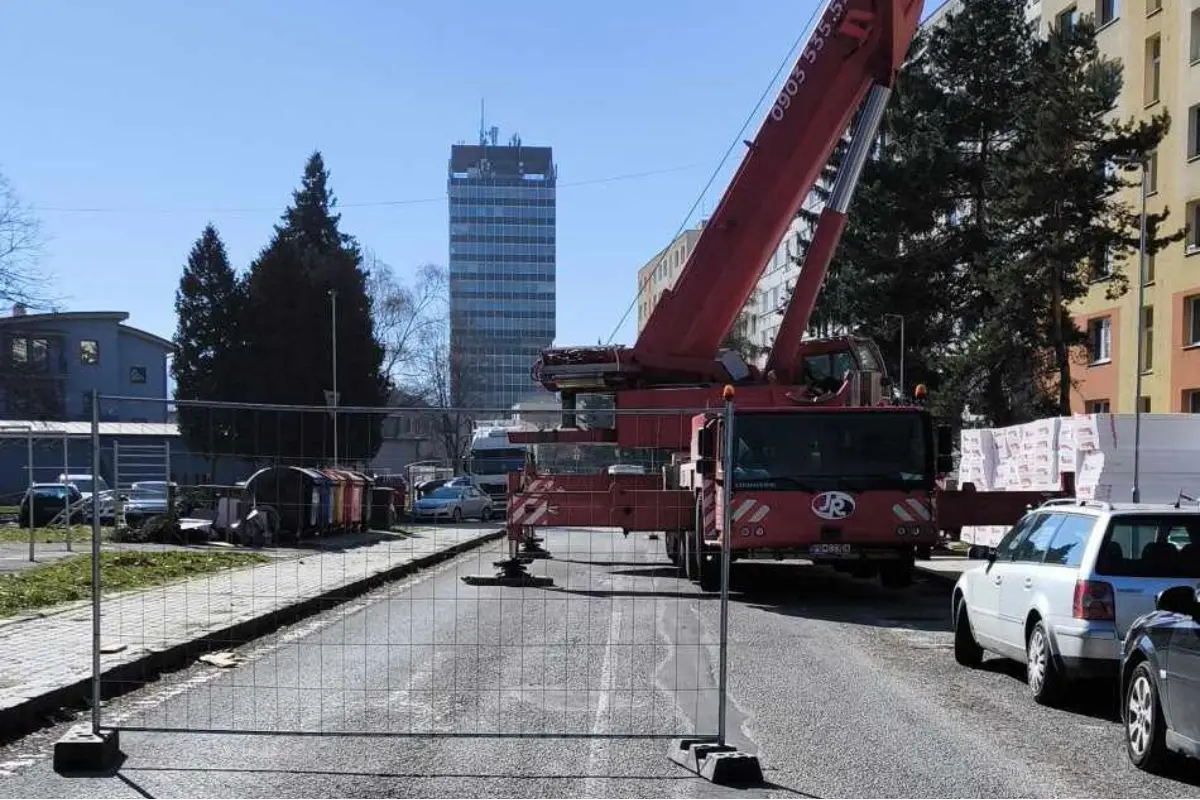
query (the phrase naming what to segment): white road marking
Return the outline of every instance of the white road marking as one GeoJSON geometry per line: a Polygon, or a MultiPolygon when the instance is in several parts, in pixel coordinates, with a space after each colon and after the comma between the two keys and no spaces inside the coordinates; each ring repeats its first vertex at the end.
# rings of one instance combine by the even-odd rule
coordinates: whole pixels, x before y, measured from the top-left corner
{"type": "MultiPolygon", "coordinates": [[[[612,690],[612,677],[615,646],[620,636],[622,613],[614,609],[601,667],[601,688],[594,722],[592,728],[592,736],[597,737],[605,733],[609,725],[612,690]]],[[[596,738],[592,740],[590,747],[587,774],[589,776],[585,782],[584,797],[600,797],[605,795],[599,781],[606,780],[600,776],[601,763],[609,762],[609,740],[596,738]]]]}

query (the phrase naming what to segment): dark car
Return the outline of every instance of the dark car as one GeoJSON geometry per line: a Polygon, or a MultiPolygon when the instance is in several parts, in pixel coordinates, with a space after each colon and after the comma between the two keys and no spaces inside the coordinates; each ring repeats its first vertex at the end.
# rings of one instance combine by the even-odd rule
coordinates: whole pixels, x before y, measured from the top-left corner
{"type": "Polygon", "coordinates": [[[1125,640],[1121,671],[1121,706],[1128,756],[1137,767],[1152,772],[1159,771],[1173,752],[1200,759],[1200,599],[1194,586],[1182,585],[1163,590],[1156,598],[1156,610],[1139,617],[1131,626],[1125,640]]]}
{"type": "MultiPolygon", "coordinates": [[[[32,503],[33,528],[46,526],[62,513],[68,503],[74,505],[82,499],[82,495],[73,484],[51,483],[40,483],[32,485],[22,499],[19,510],[19,526],[30,527],[30,508],[32,503]]],[[[75,520],[83,523],[83,515],[79,514],[75,520]]]]}

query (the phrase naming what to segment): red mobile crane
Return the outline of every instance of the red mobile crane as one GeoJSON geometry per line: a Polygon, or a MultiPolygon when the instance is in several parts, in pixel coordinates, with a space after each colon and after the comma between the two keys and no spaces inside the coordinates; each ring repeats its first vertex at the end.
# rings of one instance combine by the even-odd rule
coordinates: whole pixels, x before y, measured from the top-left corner
{"type": "Polygon", "coordinates": [[[731,548],[731,558],[797,556],[832,563],[865,576],[878,570],[885,584],[903,585],[911,579],[914,548],[936,541],[937,478],[949,470],[949,429],[937,430],[924,408],[884,404],[885,370],[874,342],[850,337],[803,342],[820,287],[846,221],[847,208],[920,18],[924,0],[828,0],[824,12],[693,250],[673,288],[664,292],[634,345],[549,349],[534,364],[533,378],[561,396],[563,424],[556,430],[511,435],[522,443],[606,443],[628,448],[668,448],[682,456],[667,475],[549,475],[530,470],[510,474],[507,527],[512,553],[497,580],[530,582],[516,543],[525,542],[525,555],[544,555],[532,534],[536,526],[601,526],[633,531],[666,531],[666,550],[683,572],[709,590],[718,586],[720,548],[731,548]],[[758,277],[854,116],[860,110],[845,159],[817,225],[765,369],[760,370],[720,344],[754,290],[758,277]],[[720,413],[707,412],[685,417],[673,409],[719,409],[727,392],[736,392],[735,475],[723,475],[718,457],[724,435],[720,413]],[[585,428],[578,425],[577,396],[588,392],[614,395],[615,428],[585,428]],[[723,507],[719,483],[733,479],[733,530],[722,531],[723,507]],[[845,379],[828,387],[811,380],[813,373],[845,379]]]}

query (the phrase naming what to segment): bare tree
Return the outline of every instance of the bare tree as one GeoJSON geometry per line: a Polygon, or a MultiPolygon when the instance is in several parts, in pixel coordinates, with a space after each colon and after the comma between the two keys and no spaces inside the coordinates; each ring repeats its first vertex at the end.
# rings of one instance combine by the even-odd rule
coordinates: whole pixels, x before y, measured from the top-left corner
{"type": "Polygon", "coordinates": [[[470,448],[473,425],[472,415],[465,409],[455,407],[453,398],[457,396],[456,387],[461,386],[466,374],[463,361],[450,348],[448,325],[444,323],[423,328],[420,340],[418,363],[422,377],[421,385],[423,400],[436,409],[435,434],[448,459],[454,462],[456,470],[460,470],[470,448]]]}
{"type": "Polygon", "coordinates": [[[371,298],[375,332],[385,350],[382,371],[392,379],[394,385],[401,387],[423,382],[425,369],[424,348],[432,328],[443,325],[448,315],[448,277],[443,268],[433,264],[426,264],[419,268],[411,286],[403,283],[388,264],[377,258],[373,252],[364,253],[364,264],[369,273],[368,291],[371,298]]]}
{"type": "Polygon", "coordinates": [[[22,203],[5,176],[0,173],[0,299],[12,303],[20,303],[37,307],[47,306],[53,301],[47,289],[46,276],[37,270],[37,263],[42,251],[43,243],[40,225],[29,207],[22,203]]]}

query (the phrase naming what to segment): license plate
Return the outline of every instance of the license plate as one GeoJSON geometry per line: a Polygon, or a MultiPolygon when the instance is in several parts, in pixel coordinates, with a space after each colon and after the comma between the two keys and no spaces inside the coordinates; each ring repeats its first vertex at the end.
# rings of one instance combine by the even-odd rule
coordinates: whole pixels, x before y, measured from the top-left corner
{"type": "Polygon", "coordinates": [[[810,544],[809,551],[810,555],[817,556],[826,556],[830,555],[845,556],[853,554],[854,550],[852,544],[832,543],[810,544]]]}

